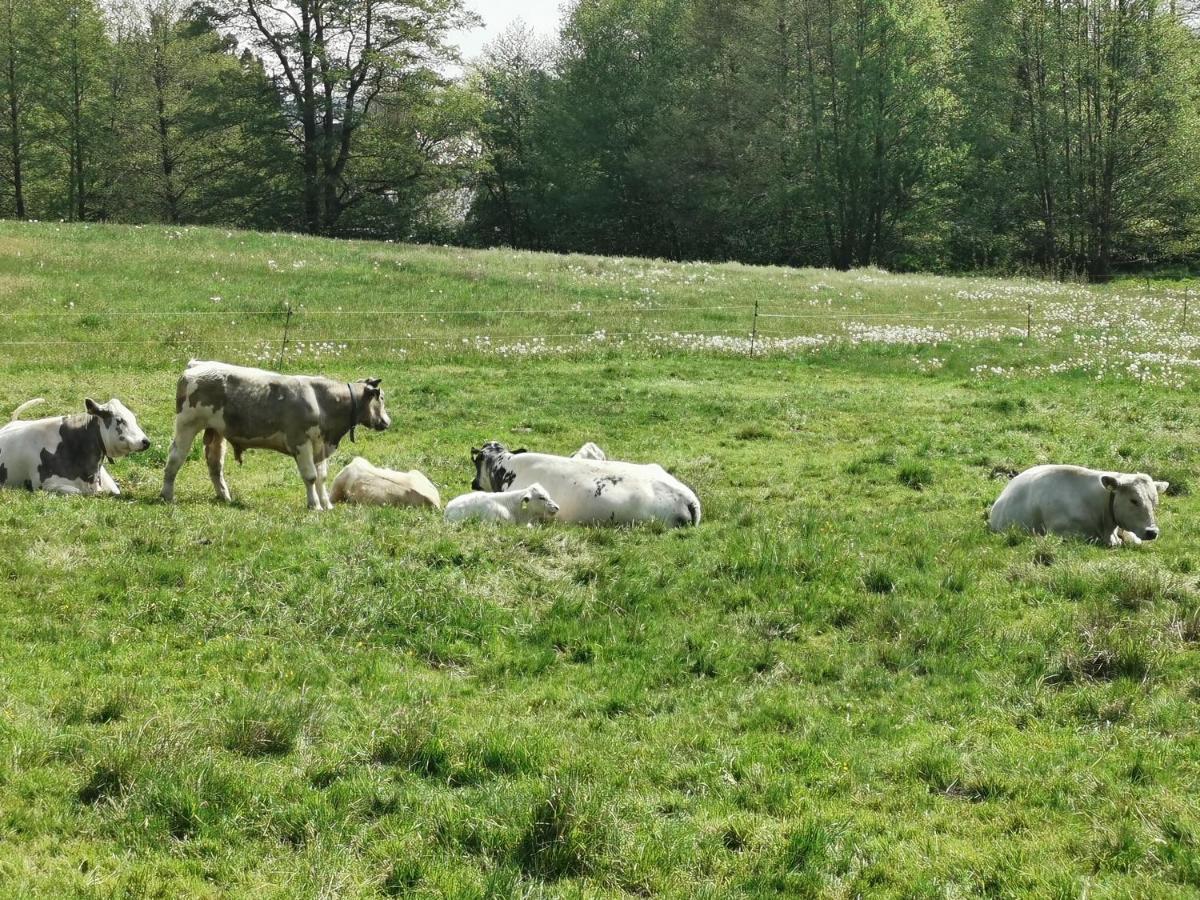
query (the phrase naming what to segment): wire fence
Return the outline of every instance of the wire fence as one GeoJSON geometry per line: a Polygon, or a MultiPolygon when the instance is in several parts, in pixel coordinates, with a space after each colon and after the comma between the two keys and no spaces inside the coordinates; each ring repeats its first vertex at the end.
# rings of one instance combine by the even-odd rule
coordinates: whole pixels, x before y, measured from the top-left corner
{"type": "MultiPolygon", "coordinates": [[[[1058,339],[1129,324],[1118,315],[1100,321],[1060,304],[1027,301],[909,305],[900,297],[895,302],[803,301],[760,298],[751,303],[716,297],[712,304],[578,303],[562,297],[542,296],[539,303],[509,307],[337,308],[274,302],[268,307],[159,309],[130,307],[0,310],[0,361],[91,360],[119,348],[141,348],[144,360],[162,355],[174,359],[221,353],[235,361],[284,366],[290,361],[339,355],[486,353],[514,355],[646,346],[757,355],[814,346],[873,343],[928,345],[964,341],[1058,339]]],[[[1156,329],[1187,330],[1187,295],[1180,304],[1163,304],[1154,314],[1156,329]]]]}

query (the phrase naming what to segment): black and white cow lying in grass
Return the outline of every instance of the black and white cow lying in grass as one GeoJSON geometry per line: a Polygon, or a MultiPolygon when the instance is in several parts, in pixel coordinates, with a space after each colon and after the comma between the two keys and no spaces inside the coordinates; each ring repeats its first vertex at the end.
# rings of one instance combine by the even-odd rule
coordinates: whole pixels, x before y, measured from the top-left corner
{"type": "Polygon", "coordinates": [[[348,383],[314,376],[292,376],[217,362],[192,360],[177,383],[174,437],[164,475],[162,499],[173,501],[175,479],[198,433],[204,432],[205,457],[218,498],[227,502],[231,497],[224,476],[225,440],[231,444],[239,463],[245,449],[257,448],[275,450],[293,457],[306,486],[308,507],[315,510],[333,508],[326,489],[327,461],[343,437],[358,425],[381,431],[391,426],[377,378],[348,383]]]}
{"type": "Polygon", "coordinates": [[[1014,528],[1036,533],[1078,537],[1112,547],[1127,543],[1135,544],[1156,539],[1159,534],[1155,513],[1160,495],[1170,486],[1143,473],[1129,474],[1100,471],[1072,465],[1039,465],[1020,473],[1006,486],[989,512],[989,529],[999,532],[1014,528]]]}
{"type": "Polygon", "coordinates": [[[119,494],[120,490],[104,468],[103,462],[147,449],[151,444],[131,412],[116,398],[103,405],[85,399],[85,413],[30,421],[16,421],[24,410],[43,401],[39,398],[21,404],[14,413],[11,421],[0,429],[0,487],[84,495],[119,494]]]}
{"type": "Polygon", "coordinates": [[[498,442],[489,442],[481,449],[471,449],[476,472],[472,489],[495,492],[519,490],[539,483],[559,505],[558,521],[571,523],[621,525],[658,521],[670,527],[700,524],[701,505],[693,491],[657,465],[510,451],[498,442]]]}

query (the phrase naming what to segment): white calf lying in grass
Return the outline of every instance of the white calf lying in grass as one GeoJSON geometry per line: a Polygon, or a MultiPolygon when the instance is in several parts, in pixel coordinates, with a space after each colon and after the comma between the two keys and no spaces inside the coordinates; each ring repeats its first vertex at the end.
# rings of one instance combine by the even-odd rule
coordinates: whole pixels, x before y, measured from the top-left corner
{"type": "Polygon", "coordinates": [[[1099,471],[1072,465],[1041,465],[1028,469],[1011,480],[989,512],[989,528],[999,533],[1013,527],[1039,534],[1051,533],[1063,536],[1076,536],[1112,547],[1126,543],[1139,544],[1144,540],[1155,540],[1159,534],[1155,514],[1160,494],[1168,488],[1168,482],[1154,480],[1144,473],[1129,474],[1099,471]]]}
{"type": "Polygon", "coordinates": [[[425,475],[415,470],[404,472],[375,467],[364,458],[356,456],[338,475],[333,482],[330,497],[333,503],[346,503],[387,506],[428,506],[441,509],[440,493],[425,475]]]}
{"type": "Polygon", "coordinates": [[[503,522],[525,525],[550,521],[558,514],[559,507],[539,483],[522,489],[506,492],[475,491],[455,498],[445,506],[445,521],[461,521],[469,519],[503,522]]]}

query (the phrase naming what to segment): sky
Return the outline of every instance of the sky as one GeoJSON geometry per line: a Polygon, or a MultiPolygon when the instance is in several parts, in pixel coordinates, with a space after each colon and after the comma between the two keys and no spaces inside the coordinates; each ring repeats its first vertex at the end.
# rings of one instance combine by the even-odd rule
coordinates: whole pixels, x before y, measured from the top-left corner
{"type": "Polygon", "coordinates": [[[467,0],[466,5],[475,11],[485,22],[482,27],[460,32],[456,36],[465,62],[478,54],[484,45],[504,31],[510,23],[519,19],[543,36],[549,37],[556,34],[560,18],[560,0],[467,0]]]}

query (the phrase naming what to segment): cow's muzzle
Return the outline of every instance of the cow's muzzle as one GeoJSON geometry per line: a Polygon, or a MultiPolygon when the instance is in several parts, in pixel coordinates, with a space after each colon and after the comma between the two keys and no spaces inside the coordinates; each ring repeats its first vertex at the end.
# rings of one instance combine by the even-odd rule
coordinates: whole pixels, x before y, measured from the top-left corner
{"type": "Polygon", "coordinates": [[[151,441],[147,438],[144,438],[142,441],[139,449],[143,451],[149,449],[151,445],[151,441]]]}
{"type": "Polygon", "coordinates": [[[1142,536],[1142,540],[1151,541],[1156,540],[1159,535],[1159,529],[1156,527],[1147,527],[1142,536]]]}

